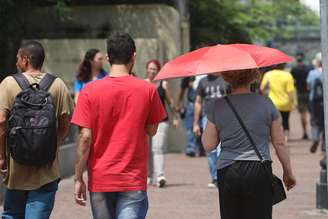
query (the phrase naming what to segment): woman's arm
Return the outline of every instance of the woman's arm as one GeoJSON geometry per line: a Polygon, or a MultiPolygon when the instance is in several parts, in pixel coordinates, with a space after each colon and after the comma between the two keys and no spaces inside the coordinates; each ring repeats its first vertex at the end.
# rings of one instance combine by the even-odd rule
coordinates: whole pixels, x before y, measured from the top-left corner
{"type": "Polygon", "coordinates": [[[82,91],[83,86],[83,82],[79,80],[75,80],[74,83],[74,101],[76,105],[77,103],[78,99],[81,89],[82,91]]]}
{"type": "Polygon", "coordinates": [[[271,136],[273,145],[279,160],[283,168],[283,177],[285,185],[289,191],[291,189],[296,185],[296,180],[294,176],[292,171],[290,158],[289,154],[289,150],[286,144],[285,137],[283,131],[281,120],[280,116],[279,119],[276,120],[272,122],[271,131],[271,136]]]}
{"type": "Polygon", "coordinates": [[[78,100],[79,94],[80,92],[75,92],[74,95],[74,102],[76,105],[78,100]]]}
{"type": "Polygon", "coordinates": [[[171,94],[170,90],[168,86],[168,83],[165,81],[163,81],[163,88],[164,88],[166,92],[165,92],[166,94],[165,99],[168,104],[170,110],[173,116],[173,124],[176,128],[179,124],[177,113],[175,109],[174,108],[174,103],[173,98],[171,94]]]}
{"type": "Polygon", "coordinates": [[[217,128],[215,124],[209,121],[208,121],[204,132],[202,138],[202,143],[203,145],[205,150],[209,152],[214,150],[218,145],[220,141],[219,138],[219,133],[217,128]]]}

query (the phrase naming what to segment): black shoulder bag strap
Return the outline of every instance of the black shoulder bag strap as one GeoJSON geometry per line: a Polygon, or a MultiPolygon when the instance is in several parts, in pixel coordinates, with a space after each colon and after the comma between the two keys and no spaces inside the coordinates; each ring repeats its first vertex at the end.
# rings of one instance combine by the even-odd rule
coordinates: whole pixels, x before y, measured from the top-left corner
{"type": "Polygon", "coordinates": [[[268,167],[264,164],[265,161],[259,151],[254,141],[249,132],[235,108],[228,97],[226,95],[225,99],[228,104],[232,110],[240,124],[245,133],[249,140],[252,145],[253,148],[260,160],[269,178],[271,179],[272,183],[272,190],[273,194],[272,201],[272,205],[274,205],[286,199],[286,195],[282,181],[270,171],[268,167]]]}
{"type": "Polygon", "coordinates": [[[16,81],[22,90],[24,90],[30,87],[30,84],[26,77],[21,73],[17,73],[11,76],[16,80],[16,81]]]}
{"type": "Polygon", "coordinates": [[[253,139],[248,131],[248,130],[240,117],[235,108],[228,97],[226,96],[225,95],[225,99],[228,104],[232,110],[240,124],[242,128],[250,142],[254,150],[259,158],[261,162],[264,162],[264,160],[257,147],[253,139]]]}
{"type": "Polygon", "coordinates": [[[48,91],[48,90],[56,79],[58,77],[56,77],[52,75],[47,73],[42,79],[39,84],[40,88],[46,91],[48,91]]]}

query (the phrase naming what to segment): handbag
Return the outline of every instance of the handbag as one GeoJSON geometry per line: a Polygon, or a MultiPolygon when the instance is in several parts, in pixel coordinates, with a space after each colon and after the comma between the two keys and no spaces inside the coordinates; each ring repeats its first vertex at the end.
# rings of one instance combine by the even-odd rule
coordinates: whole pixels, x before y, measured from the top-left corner
{"type": "Polygon", "coordinates": [[[272,190],[273,194],[272,201],[272,205],[274,205],[286,199],[287,198],[283,183],[281,179],[272,173],[269,168],[265,165],[265,161],[259,151],[254,141],[249,132],[235,108],[228,97],[226,95],[225,99],[228,104],[232,110],[241,126],[246,135],[250,142],[253,148],[260,160],[268,175],[271,179],[272,183],[272,190]]]}

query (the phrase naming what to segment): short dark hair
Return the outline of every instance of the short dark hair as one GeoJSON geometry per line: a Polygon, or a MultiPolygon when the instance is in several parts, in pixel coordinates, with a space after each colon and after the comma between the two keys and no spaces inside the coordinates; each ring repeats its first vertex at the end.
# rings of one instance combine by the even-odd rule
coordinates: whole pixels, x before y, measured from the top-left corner
{"type": "Polygon", "coordinates": [[[304,52],[299,51],[299,52],[296,53],[296,60],[299,62],[303,62],[305,58],[305,56],[304,52]]]}
{"type": "Polygon", "coordinates": [[[36,69],[41,69],[45,59],[45,52],[43,47],[42,44],[36,41],[26,41],[28,42],[23,42],[20,48],[20,50],[22,54],[27,56],[29,60],[32,67],[36,69]]]}
{"type": "Polygon", "coordinates": [[[124,65],[128,64],[131,60],[132,55],[136,52],[136,48],[135,43],[131,36],[129,34],[125,33],[116,32],[116,33],[111,34],[107,40],[107,52],[109,59],[110,64],[124,64],[124,65]]]}

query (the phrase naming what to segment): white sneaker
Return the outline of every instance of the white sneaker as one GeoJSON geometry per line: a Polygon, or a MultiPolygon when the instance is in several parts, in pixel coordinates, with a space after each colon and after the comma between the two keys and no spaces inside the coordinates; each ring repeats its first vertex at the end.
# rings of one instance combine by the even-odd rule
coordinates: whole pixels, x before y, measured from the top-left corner
{"type": "Polygon", "coordinates": [[[213,181],[208,184],[208,188],[217,188],[217,181],[213,181]]]}
{"type": "Polygon", "coordinates": [[[157,186],[158,188],[162,188],[165,187],[166,183],[166,180],[164,176],[161,176],[157,178],[157,186]]]}

